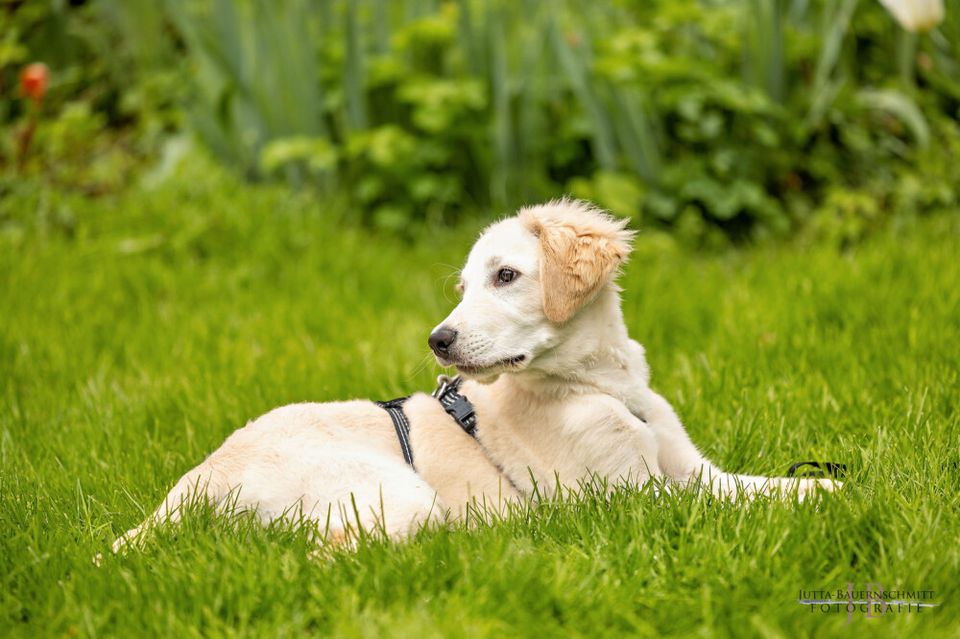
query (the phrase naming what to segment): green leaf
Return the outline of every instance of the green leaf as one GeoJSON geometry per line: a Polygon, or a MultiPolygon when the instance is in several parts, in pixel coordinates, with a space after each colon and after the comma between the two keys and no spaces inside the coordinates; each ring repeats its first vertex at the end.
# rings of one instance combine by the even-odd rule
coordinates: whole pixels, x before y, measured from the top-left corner
{"type": "Polygon", "coordinates": [[[904,123],[911,132],[920,147],[926,147],[930,140],[930,130],[926,119],[914,100],[902,92],[891,89],[872,90],[865,89],[857,92],[857,99],[860,105],[865,108],[884,111],[894,116],[904,123]]]}
{"type": "Polygon", "coordinates": [[[295,162],[301,162],[306,164],[310,170],[317,172],[329,170],[336,167],[338,156],[336,148],[327,140],[323,138],[302,136],[296,136],[274,140],[265,145],[260,154],[259,163],[260,169],[265,173],[272,173],[278,169],[295,162]]]}

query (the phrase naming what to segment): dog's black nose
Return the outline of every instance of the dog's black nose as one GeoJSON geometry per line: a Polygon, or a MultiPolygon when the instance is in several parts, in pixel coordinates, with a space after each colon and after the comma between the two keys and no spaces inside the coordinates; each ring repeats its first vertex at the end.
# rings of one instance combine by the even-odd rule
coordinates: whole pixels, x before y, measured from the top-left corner
{"type": "Polygon", "coordinates": [[[441,327],[432,333],[428,339],[428,343],[430,347],[436,355],[446,357],[449,353],[449,349],[457,337],[457,331],[445,327],[441,327]]]}

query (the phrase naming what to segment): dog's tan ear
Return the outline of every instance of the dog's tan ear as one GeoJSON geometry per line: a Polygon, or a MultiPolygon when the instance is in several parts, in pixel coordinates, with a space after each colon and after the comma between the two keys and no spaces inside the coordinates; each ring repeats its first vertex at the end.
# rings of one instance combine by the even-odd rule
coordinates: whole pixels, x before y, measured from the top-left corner
{"type": "Polygon", "coordinates": [[[591,300],[599,290],[613,279],[619,266],[624,263],[629,254],[633,232],[625,229],[627,220],[617,220],[583,202],[568,200],[560,200],[543,205],[524,209],[519,214],[523,224],[538,237],[540,249],[540,275],[544,311],[549,320],[556,323],[564,323],[591,300]]]}

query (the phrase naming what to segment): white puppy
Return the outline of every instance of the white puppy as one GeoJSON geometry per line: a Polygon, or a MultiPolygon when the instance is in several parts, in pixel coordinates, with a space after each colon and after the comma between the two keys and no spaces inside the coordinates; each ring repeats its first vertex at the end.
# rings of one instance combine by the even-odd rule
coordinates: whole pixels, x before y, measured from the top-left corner
{"type": "Polygon", "coordinates": [[[629,338],[621,312],[616,275],[629,254],[632,233],[620,222],[581,202],[562,200],[526,209],[486,229],[473,248],[461,276],[462,301],[432,333],[429,342],[442,366],[455,366],[466,379],[460,390],[476,408],[475,439],[462,430],[431,395],[416,394],[402,406],[409,423],[413,468],[405,461],[391,419],[384,409],[369,401],[292,405],[276,409],[232,434],[223,445],[180,480],[151,518],[113,543],[116,551],[151,524],[179,518],[181,503],[193,494],[255,511],[266,521],[294,511],[316,522],[327,536],[340,539],[354,527],[379,528],[391,536],[401,537],[433,517],[462,516],[469,501],[478,501],[495,510],[535,487],[548,495],[560,485],[573,488],[590,476],[639,483],[659,475],[681,483],[700,482],[716,495],[798,492],[801,496],[817,488],[834,489],[833,480],[771,478],[727,474],[704,458],[692,443],[668,402],[648,388],[649,372],[642,346],[629,338]]]}
{"type": "Polygon", "coordinates": [[[430,343],[442,365],[452,365],[475,381],[464,383],[464,392],[478,408],[478,440],[486,453],[521,490],[532,490],[532,479],[547,487],[557,482],[574,486],[592,472],[611,479],[638,481],[661,475],[680,482],[701,481],[717,495],[797,490],[802,495],[818,487],[832,489],[837,484],[830,480],[778,479],[725,473],[706,459],[693,444],[668,402],[649,388],[649,370],[642,345],[628,337],[614,278],[629,253],[633,232],[625,229],[626,220],[616,220],[582,202],[562,200],[521,210],[518,215],[488,227],[473,248],[461,276],[462,301],[431,335],[430,343]]]}

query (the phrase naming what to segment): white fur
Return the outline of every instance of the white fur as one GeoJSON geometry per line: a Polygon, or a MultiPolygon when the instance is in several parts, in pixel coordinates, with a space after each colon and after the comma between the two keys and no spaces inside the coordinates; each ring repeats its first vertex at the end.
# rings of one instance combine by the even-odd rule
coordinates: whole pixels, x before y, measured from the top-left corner
{"type": "Polygon", "coordinates": [[[390,418],[384,410],[367,401],[295,405],[278,408],[235,432],[218,450],[180,480],[151,518],[116,541],[114,551],[139,537],[145,526],[179,518],[182,501],[197,493],[219,504],[232,500],[242,508],[255,510],[265,521],[283,517],[293,509],[316,522],[327,536],[340,540],[353,527],[380,527],[390,536],[401,537],[431,519],[463,516],[467,502],[478,501],[496,509],[537,485],[543,493],[556,489],[556,481],[569,488],[592,476],[637,483],[659,475],[684,484],[698,481],[717,496],[796,492],[801,496],[818,488],[832,490],[837,484],[831,480],[774,479],[725,473],[698,452],[669,403],[649,387],[649,372],[643,347],[627,335],[613,268],[625,260],[632,234],[619,222],[582,203],[562,200],[521,211],[519,215],[490,226],[477,241],[462,272],[463,299],[439,326],[459,332],[443,365],[456,365],[467,378],[462,390],[476,407],[479,422],[476,441],[461,431],[430,396],[416,395],[404,406],[409,418],[416,472],[404,462],[390,418]],[[547,235],[561,242],[574,242],[584,261],[568,274],[578,279],[577,311],[563,322],[550,321],[545,312],[541,278],[547,235]],[[503,267],[520,274],[509,284],[497,285],[497,275],[503,267]],[[589,283],[590,273],[599,273],[600,281],[589,283]]]}

